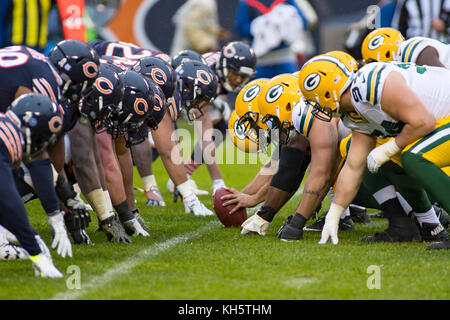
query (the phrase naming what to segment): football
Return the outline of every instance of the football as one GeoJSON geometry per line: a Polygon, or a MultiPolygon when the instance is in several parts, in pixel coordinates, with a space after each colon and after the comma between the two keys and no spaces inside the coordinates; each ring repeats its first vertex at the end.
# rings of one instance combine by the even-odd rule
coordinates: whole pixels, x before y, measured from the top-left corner
{"type": "Polygon", "coordinates": [[[224,188],[220,188],[215,192],[214,197],[214,205],[213,207],[217,217],[222,223],[226,227],[234,226],[235,227],[239,227],[247,218],[246,208],[241,209],[232,215],[228,214],[236,205],[223,206],[222,203],[221,197],[225,195],[232,193],[224,188]]]}

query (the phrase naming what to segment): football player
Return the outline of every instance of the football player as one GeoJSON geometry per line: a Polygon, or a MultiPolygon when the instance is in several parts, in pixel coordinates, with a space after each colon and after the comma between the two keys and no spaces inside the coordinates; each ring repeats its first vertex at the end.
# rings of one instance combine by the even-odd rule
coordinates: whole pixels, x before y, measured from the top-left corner
{"type": "MultiPolygon", "coordinates": [[[[264,201],[263,205],[256,214],[246,220],[242,225],[241,234],[255,234],[265,235],[274,216],[281,208],[294,194],[299,187],[310,161],[309,143],[304,136],[285,131],[283,135],[290,134],[290,140],[283,136],[284,144],[279,144],[277,140],[277,134],[273,134],[269,139],[266,132],[269,128],[261,112],[259,97],[271,93],[273,100],[278,105],[293,103],[292,99],[299,100],[296,90],[291,90],[294,85],[298,87],[296,76],[287,74],[278,76],[272,79],[257,79],[250,82],[240,91],[236,100],[236,115],[240,116],[237,122],[229,131],[237,136],[242,134],[249,142],[245,144],[253,147],[254,151],[265,149],[268,139],[272,142],[276,151],[251,182],[240,192],[234,189],[229,189],[232,193],[222,197],[225,206],[232,204],[236,205],[231,214],[243,207],[250,207],[264,201]],[[273,95],[274,91],[270,88],[278,88],[280,92],[284,91],[284,98],[277,94],[273,95]]],[[[244,151],[249,151],[247,147],[244,151]]]]}
{"type": "MultiPolygon", "coordinates": [[[[255,73],[256,57],[252,48],[245,43],[238,41],[227,43],[220,51],[203,54],[203,57],[209,67],[211,68],[218,80],[217,97],[209,104],[204,106],[199,113],[188,114],[189,120],[194,120],[198,118],[201,122],[202,133],[214,129],[222,134],[214,136],[214,149],[210,151],[213,154],[225,135],[231,111],[226,95],[236,91],[251,80],[255,73]]],[[[207,151],[204,138],[202,142],[198,142],[195,146],[190,158],[186,161],[185,165],[188,176],[191,176],[200,165],[204,162],[202,149],[207,151]]],[[[210,175],[213,181],[212,194],[218,189],[225,186],[220,170],[216,162],[212,161],[207,164],[210,175]]]]}
{"type": "MultiPolygon", "coordinates": [[[[315,116],[329,121],[335,116],[341,115],[345,125],[352,129],[352,141],[347,159],[339,175],[336,186],[336,194],[327,216],[320,243],[325,243],[331,238],[332,243],[337,244],[338,219],[344,209],[354,198],[361,182],[366,164],[371,172],[375,172],[393,156],[403,151],[401,160],[405,171],[429,192],[445,209],[449,207],[448,199],[442,190],[449,184],[448,176],[438,168],[448,165],[448,154],[445,148],[447,118],[449,114],[447,103],[449,97],[440,81],[450,76],[444,68],[424,67],[409,63],[396,64],[372,63],[361,68],[355,75],[337,59],[319,59],[306,64],[301,70],[299,81],[302,92],[314,109],[315,116]],[[381,138],[392,136],[396,138],[375,148],[377,136],[381,138]],[[430,137],[436,144],[430,144],[430,137]],[[439,84],[432,79],[440,79],[439,84]],[[424,153],[427,159],[423,158],[424,153]]],[[[381,233],[375,235],[372,239],[391,239],[399,236],[399,229],[408,228],[409,223],[401,212],[395,212],[389,218],[389,228],[381,233]]],[[[426,215],[432,220],[432,224],[440,225],[435,215],[426,215]]]]}
{"type": "MultiPolygon", "coordinates": [[[[54,187],[58,173],[65,175],[62,171],[64,164],[64,142],[63,135],[73,127],[76,116],[73,108],[82,96],[88,92],[98,73],[98,55],[83,42],[72,40],[66,40],[57,44],[49,54],[48,58],[30,48],[22,46],[14,46],[1,49],[0,79],[0,111],[4,112],[6,107],[16,98],[23,94],[34,92],[38,92],[49,97],[57,104],[64,116],[64,125],[59,137],[53,146],[48,147],[48,152],[42,153],[39,158],[27,164],[34,188],[49,218],[50,224],[61,219],[63,215],[60,209],[59,201],[54,187]]],[[[60,254],[66,256],[69,240],[62,232],[61,236],[55,244],[60,254]]],[[[66,201],[65,203],[71,211],[80,210],[76,205],[80,202],[73,199],[72,205],[66,201]]],[[[84,215],[88,220],[88,213],[84,215]]]]}
{"type": "MultiPolygon", "coordinates": [[[[173,121],[177,118],[180,113],[181,104],[179,102],[178,96],[174,90],[173,96],[166,97],[163,101],[164,109],[159,112],[154,113],[154,124],[148,123],[148,125],[152,130],[152,137],[159,154],[171,178],[175,183],[176,186],[180,185],[184,193],[183,197],[189,200],[183,202],[187,212],[194,212],[195,215],[209,215],[214,214],[204,206],[199,200],[196,195],[197,190],[193,185],[193,181],[187,179],[185,173],[183,164],[177,164],[172,157],[172,150],[177,149],[181,156],[181,149],[176,141],[171,140],[174,130],[173,121]]],[[[138,72],[144,72],[155,70],[153,74],[164,89],[169,88],[170,82],[163,80],[171,77],[170,73],[165,73],[163,68],[145,68],[145,65],[136,64],[141,59],[147,57],[156,57],[166,61],[170,59],[167,55],[156,51],[141,48],[135,45],[121,42],[113,42],[97,41],[91,43],[98,52],[119,57],[123,57],[135,63],[139,68],[138,72]],[[161,72],[155,69],[161,69],[161,72]]],[[[142,131],[139,135],[142,143],[133,145],[133,157],[137,160],[136,164],[139,172],[141,172],[148,204],[159,205],[163,205],[163,200],[157,188],[155,177],[151,173],[151,150],[148,141],[148,137],[142,131]]],[[[130,207],[134,207],[134,203],[129,203],[130,207]]]]}
{"type": "MultiPolygon", "coordinates": [[[[0,204],[0,224],[14,235],[26,251],[26,255],[30,258],[36,276],[51,278],[58,278],[63,276],[59,270],[53,264],[49,250],[39,235],[29,224],[27,213],[15,184],[13,170],[18,168],[22,160],[28,162],[41,153],[56,140],[63,127],[63,117],[57,105],[48,98],[39,94],[30,93],[24,94],[14,100],[6,114],[0,112],[0,169],[2,178],[0,204]]],[[[58,235],[64,228],[64,222],[62,216],[55,223],[51,224],[51,231],[56,234],[53,241],[57,239],[58,235]]],[[[65,251],[72,257],[72,251],[70,245],[65,251]]]]}

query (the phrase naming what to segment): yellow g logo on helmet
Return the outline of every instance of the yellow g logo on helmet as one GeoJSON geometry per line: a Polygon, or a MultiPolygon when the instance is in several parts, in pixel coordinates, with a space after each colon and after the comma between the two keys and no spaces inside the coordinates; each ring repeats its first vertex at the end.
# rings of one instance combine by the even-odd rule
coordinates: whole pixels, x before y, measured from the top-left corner
{"type": "Polygon", "coordinates": [[[235,107],[236,113],[239,118],[244,118],[250,121],[247,117],[251,118],[259,128],[264,129],[268,129],[266,125],[261,122],[261,118],[258,103],[258,97],[263,87],[270,79],[261,78],[252,81],[247,84],[242,88],[237,97],[235,103],[235,107]]]}
{"type": "Polygon", "coordinates": [[[378,61],[382,62],[393,61],[399,47],[401,43],[405,40],[401,33],[397,30],[392,28],[380,28],[374,30],[367,35],[362,44],[361,49],[362,57],[365,62],[378,61]]]}
{"type": "Polygon", "coordinates": [[[235,110],[233,111],[230,117],[229,122],[229,134],[234,145],[242,151],[249,153],[254,153],[260,150],[258,142],[259,141],[256,136],[252,137],[247,136],[252,132],[246,132],[246,122],[240,122],[235,110]]]}
{"type": "Polygon", "coordinates": [[[315,110],[314,115],[323,120],[330,121],[333,113],[339,113],[339,104],[341,96],[345,90],[349,87],[354,76],[353,69],[350,69],[349,60],[348,61],[343,58],[337,58],[340,54],[333,53],[329,55],[326,54],[317,56],[309,60],[302,68],[300,74],[298,81],[300,89],[305,99],[313,103],[315,110]],[[316,111],[320,111],[325,114],[322,118],[316,111]]]}
{"type": "MultiPolygon", "coordinates": [[[[263,88],[258,99],[258,103],[261,114],[263,117],[262,121],[267,124],[270,120],[274,126],[274,121],[284,129],[289,129],[293,127],[292,120],[292,111],[295,105],[301,98],[301,94],[298,82],[298,77],[292,74],[282,74],[271,79],[263,88]]],[[[315,85],[314,80],[311,80],[311,85],[315,85]]]]}

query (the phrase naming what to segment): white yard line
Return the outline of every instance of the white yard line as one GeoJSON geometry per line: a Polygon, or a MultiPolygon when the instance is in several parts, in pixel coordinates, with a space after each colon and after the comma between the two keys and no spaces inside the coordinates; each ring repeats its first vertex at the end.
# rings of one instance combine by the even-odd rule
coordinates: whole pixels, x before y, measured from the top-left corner
{"type": "Polygon", "coordinates": [[[111,281],[116,277],[132,272],[133,268],[134,268],[145,261],[158,255],[158,254],[171,248],[178,244],[183,243],[191,239],[199,237],[204,233],[222,225],[217,221],[213,221],[205,226],[193,231],[169,239],[163,242],[156,243],[141,251],[134,257],[128,257],[122,262],[116,265],[103,274],[95,277],[86,282],[81,282],[81,289],[73,289],[58,293],[49,300],[72,300],[77,299],[92,290],[97,289],[111,281]]]}

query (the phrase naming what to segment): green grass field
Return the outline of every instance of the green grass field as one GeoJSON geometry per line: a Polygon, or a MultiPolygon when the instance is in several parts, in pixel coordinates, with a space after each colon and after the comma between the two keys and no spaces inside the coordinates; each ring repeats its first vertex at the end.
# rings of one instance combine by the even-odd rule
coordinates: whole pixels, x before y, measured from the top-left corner
{"type": "MultiPolygon", "coordinates": [[[[165,188],[168,177],[159,158],[153,167],[161,191],[167,204],[164,208],[145,207],[145,196],[136,190],[136,195],[141,214],[150,227],[151,238],[133,238],[132,244],[116,244],[107,242],[103,233],[94,233],[98,223],[94,217],[88,231],[95,246],[73,246],[74,257],[62,259],[52,250],[55,265],[66,276],[62,279],[42,279],[34,277],[30,261],[0,262],[0,299],[136,299],[187,300],[207,299],[242,300],[347,299],[450,299],[449,269],[450,251],[425,251],[427,243],[383,244],[366,244],[359,241],[361,237],[384,229],[386,225],[385,219],[372,219],[372,223],[365,225],[357,224],[355,231],[339,233],[339,245],[318,245],[320,233],[305,233],[302,241],[287,243],[279,241],[276,236],[277,231],[284,221],[295,209],[301,197],[300,192],[280,211],[271,224],[268,235],[264,237],[240,235],[238,228],[224,228],[216,217],[198,217],[184,213],[182,202],[172,203],[172,195],[165,188]],[[367,283],[373,283],[373,265],[379,268],[380,289],[369,289],[367,283]],[[80,289],[74,289],[73,268],[80,272],[80,289]]],[[[227,186],[242,189],[259,170],[260,164],[222,164],[221,169],[227,186]]],[[[50,237],[47,220],[39,203],[36,199],[27,205],[31,223],[49,245],[50,237]]],[[[211,182],[206,167],[202,166],[193,176],[199,188],[211,191],[211,182]]],[[[200,196],[201,200],[212,209],[212,196],[200,196]]],[[[143,187],[139,177],[135,174],[135,186],[143,187]]],[[[229,150],[233,148],[228,139],[224,149],[229,150]]],[[[328,198],[321,208],[325,211],[329,205],[328,198]]],[[[256,210],[250,209],[247,214],[253,214],[256,210]]],[[[183,126],[189,130],[193,127],[183,126]]]]}

